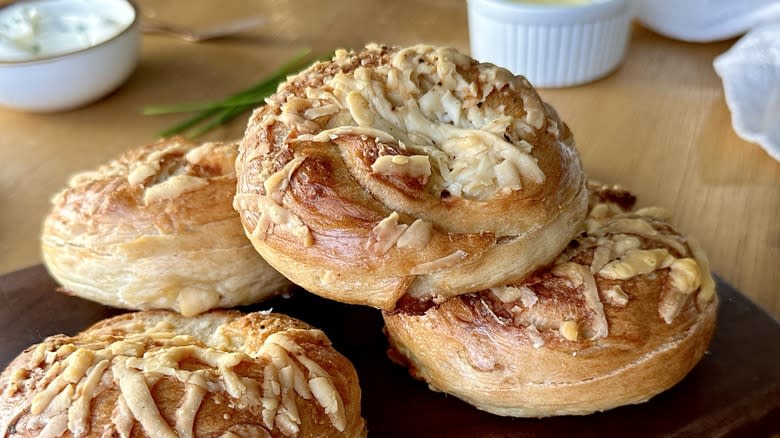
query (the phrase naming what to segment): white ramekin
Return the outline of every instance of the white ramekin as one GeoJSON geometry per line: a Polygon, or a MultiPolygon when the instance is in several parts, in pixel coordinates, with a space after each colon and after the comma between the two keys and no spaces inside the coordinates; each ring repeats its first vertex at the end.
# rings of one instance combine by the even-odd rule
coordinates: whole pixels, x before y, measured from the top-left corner
{"type": "Polygon", "coordinates": [[[597,0],[581,5],[561,5],[524,3],[520,0],[468,0],[468,12],[471,55],[479,61],[490,62],[527,77],[533,85],[541,87],[563,87],[581,84],[603,77],[615,69],[622,61],[628,41],[633,8],[632,0],[597,0]]]}

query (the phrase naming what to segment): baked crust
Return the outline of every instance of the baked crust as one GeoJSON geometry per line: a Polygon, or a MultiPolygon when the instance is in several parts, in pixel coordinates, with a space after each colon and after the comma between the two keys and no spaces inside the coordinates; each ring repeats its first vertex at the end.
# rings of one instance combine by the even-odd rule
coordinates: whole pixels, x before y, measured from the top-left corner
{"type": "Polygon", "coordinates": [[[332,61],[318,63],[288,80],[252,115],[236,161],[238,187],[234,205],[255,248],[270,264],[307,290],[334,300],[390,309],[404,293],[420,298],[434,293],[442,299],[520,278],[553,260],[580,226],[587,208],[587,192],[580,162],[570,131],[524,78],[490,64],[480,64],[455,50],[421,45],[402,49],[371,45],[359,53],[338,51],[332,61]]]}
{"type": "Polygon", "coordinates": [[[715,331],[717,298],[707,262],[698,245],[671,229],[660,209],[643,209],[636,212],[623,211],[613,194],[626,192],[595,186],[586,232],[576,238],[551,266],[518,283],[453,298],[441,304],[408,303],[392,313],[384,313],[387,334],[391,344],[390,358],[408,367],[412,375],[429,383],[432,388],[455,395],[482,410],[500,415],[526,417],[585,414],[644,401],[678,383],[702,357],[715,331]]]}
{"type": "Polygon", "coordinates": [[[168,311],[147,311],[121,315],[101,322],[73,337],[58,335],[28,349],[15,359],[0,376],[0,436],[19,437],[96,436],[139,437],[283,437],[366,436],[365,423],[360,414],[360,390],[356,373],[351,363],[334,349],[325,334],[300,321],[283,315],[261,312],[246,315],[233,311],[213,311],[194,318],[187,318],[168,311]]]}
{"type": "Polygon", "coordinates": [[[236,182],[234,165],[238,147],[236,143],[216,143],[196,144],[181,138],[174,138],[136,148],[96,170],[74,175],[66,188],[52,199],[53,207],[44,224],[42,235],[42,255],[49,272],[69,293],[108,305],[131,309],[172,309],[188,316],[219,307],[230,307],[258,302],[290,286],[289,282],[258,256],[245,236],[238,216],[232,208],[236,182]]]}

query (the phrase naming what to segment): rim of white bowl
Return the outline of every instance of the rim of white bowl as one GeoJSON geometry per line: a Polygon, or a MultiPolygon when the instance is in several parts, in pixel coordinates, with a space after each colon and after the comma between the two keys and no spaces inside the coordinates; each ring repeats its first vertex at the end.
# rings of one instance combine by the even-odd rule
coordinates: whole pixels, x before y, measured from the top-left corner
{"type": "Polygon", "coordinates": [[[625,12],[630,9],[631,0],[592,0],[583,4],[548,4],[526,3],[521,0],[466,0],[470,7],[477,7],[476,13],[489,16],[504,22],[521,21],[532,19],[553,22],[566,21],[574,21],[578,22],[598,20],[625,12]]]}
{"type": "MultiPolygon", "coordinates": [[[[133,19],[127,26],[110,38],[98,44],[75,50],[70,51],[63,53],[26,60],[4,61],[0,59],[0,66],[27,65],[50,62],[91,50],[107,45],[113,41],[130,32],[133,28],[137,26],[140,19],[140,10],[134,0],[114,0],[128,4],[133,9],[133,19]]],[[[33,3],[37,0],[22,0],[22,2],[33,3]]],[[[4,6],[0,6],[0,10],[11,5],[17,2],[15,2],[4,6]]]]}

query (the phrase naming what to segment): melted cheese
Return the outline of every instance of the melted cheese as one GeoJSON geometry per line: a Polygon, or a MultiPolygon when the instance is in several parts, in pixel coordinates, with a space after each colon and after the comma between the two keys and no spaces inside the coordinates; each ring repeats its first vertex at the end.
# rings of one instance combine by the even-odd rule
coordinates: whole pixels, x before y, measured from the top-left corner
{"type": "Polygon", "coordinates": [[[210,309],[216,308],[219,304],[221,296],[218,292],[212,289],[206,289],[190,287],[182,287],[178,293],[176,302],[180,313],[184,316],[194,316],[204,312],[210,309]]]}
{"type": "Polygon", "coordinates": [[[176,434],[165,421],[160,414],[143,374],[128,367],[122,366],[114,366],[112,369],[117,380],[122,394],[127,403],[127,407],[134,417],[141,425],[147,435],[155,437],[166,438],[177,438],[176,434]]]}
{"type": "Polygon", "coordinates": [[[300,433],[301,420],[296,395],[303,399],[315,399],[337,430],[344,431],[346,419],[342,401],[327,371],[308,356],[306,350],[296,343],[291,336],[301,336],[323,346],[329,343],[320,330],[291,329],[269,335],[257,350],[251,351],[239,344],[238,351],[223,351],[203,345],[191,336],[173,334],[171,325],[164,322],[152,328],[136,327],[140,332],[127,334],[123,339],[98,349],[81,348],[69,343],[52,352],[40,347],[38,356],[52,356],[52,363],[41,386],[30,405],[22,408],[20,413],[27,409],[57,421],[48,423],[42,434],[56,436],[69,428],[74,437],[89,434],[90,403],[101,386],[113,379],[120,392],[112,417],[112,424],[102,431],[103,435],[128,436],[137,420],[147,435],[163,437],[192,437],[196,414],[208,392],[225,392],[239,409],[258,409],[268,430],[277,427],[283,435],[292,437],[300,433]],[[162,417],[150,390],[162,378],[175,378],[184,385],[184,396],[176,412],[176,422],[173,428],[162,417]],[[267,361],[262,383],[238,375],[234,368],[251,357],[267,361]],[[180,367],[181,362],[193,359],[208,367],[191,371],[180,367]]]}
{"type": "Polygon", "coordinates": [[[187,151],[188,146],[184,144],[173,142],[165,145],[162,149],[153,151],[145,158],[144,162],[151,164],[160,164],[166,157],[171,156],[178,155],[187,151]]]}
{"type": "Polygon", "coordinates": [[[176,421],[175,428],[177,435],[181,438],[193,438],[193,429],[196,415],[199,409],[206,392],[204,388],[198,385],[188,382],[185,386],[185,391],[183,401],[176,411],[176,421]]]}
{"type": "Polygon", "coordinates": [[[670,272],[669,276],[670,284],[672,288],[679,291],[684,294],[691,294],[700,287],[702,280],[699,268],[695,260],[691,258],[681,258],[673,261],[670,266],[670,272]]]}
{"type": "Polygon", "coordinates": [[[258,209],[261,213],[255,226],[251,233],[253,238],[264,239],[270,234],[279,233],[290,235],[299,241],[305,246],[311,246],[314,241],[310,230],[297,215],[278,203],[271,196],[238,194],[234,197],[234,208],[237,210],[253,210],[258,209]],[[256,207],[249,205],[254,203],[256,207]]]}
{"type": "Polygon", "coordinates": [[[127,177],[128,183],[132,185],[140,184],[148,178],[155,175],[160,169],[159,163],[147,163],[139,162],[133,166],[130,172],[127,177]]]}
{"type": "Polygon", "coordinates": [[[501,302],[505,303],[509,303],[515,301],[519,299],[521,295],[520,289],[515,287],[509,286],[502,286],[498,287],[493,287],[489,289],[501,302]]]}
{"type": "Polygon", "coordinates": [[[603,232],[616,234],[620,233],[627,234],[634,234],[648,239],[655,240],[673,249],[679,253],[683,254],[687,252],[682,243],[672,236],[661,233],[654,229],[649,222],[640,218],[619,218],[611,221],[603,228],[603,232]]]}
{"type": "Polygon", "coordinates": [[[300,140],[318,142],[327,142],[334,140],[343,135],[372,137],[378,142],[384,142],[386,143],[395,141],[394,137],[383,131],[369,127],[364,126],[360,127],[356,126],[339,126],[334,128],[324,130],[315,135],[301,135],[297,138],[300,140]]]}
{"type": "Polygon", "coordinates": [[[398,239],[396,244],[398,248],[403,248],[422,249],[426,247],[432,238],[432,223],[417,218],[404,232],[398,239]]]}
{"type": "Polygon", "coordinates": [[[371,169],[374,174],[401,176],[420,180],[422,184],[426,184],[429,176],[431,175],[431,168],[428,156],[422,155],[414,155],[410,156],[400,155],[384,155],[378,157],[376,161],[372,164],[371,169]]]}
{"type": "Polygon", "coordinates": [[[237,142],[224,143],[218,142],[207,142],[188,151],[185,156],[185,160],[192,165],[204,165],[215,164],[226,174],[234,174],[234,165],[238,152],[238,146],[237,142]]]}
{"type": "MultiPolygon", "coordinates": [[[[664,209],[649,207],[633,213],[624,213],[615,204],[601,203],[590,208],[588,224],[588,236],[579,240],[589,246],[595,246],[590,267],[590,271],[605,279],[624,281],[639,275],[646,275],[662,269],[669,269],[669,275],[658,300],[658,314],[669,325],[682,310],[696,292],[696,307],[701,310],[713,298],[715,289],[706,258],[693,238],[687,239],[688,245],[684,245],[681,237],[660,227],[654,228],[655,219],[664,219],[669,215],[664,209]],[[670,248],[643,249],[640,237],[657,242],[670,248]],[[671,249],[683,257],[678,258],[671,253],[671,249]]],[[[612,284],[601,291],[606,301],[615,307],[625,307],[630,300],[619,284],[612,284]]],[[[556,264],[567,263],[576,251],[567,250],[556,260],[556,264]]]]}
{"type": "Polygon", "coordinates": [[[608,240],[600,244],[594,251],[593,257],[590,268],[592,273],[598,272],[611,260],[613,251],[613,245],[612,241],[608,240]]]}
{"type": "Polygon", "coordinates": [[[567,340],[572,341],[577,341],[579,334],[579,328],[577,322],[572,320],[566,320],[561,322],[559,329],[560,334],[567,340]]]}
{"type": "Polygon", "coordinates": [[[538,301],[538,297],[533,290],[526,286],[519,286],[520,296],[520,300],[523,306],[527,308],[533,307],[538,301]]]}
{"type": "Polygon", "coordinates": [[[366,246],[367,250],[376,255],[382,255],[386,253],[395,246],[403,249],[408,248],[417,249],[421,249],[426,247],[432,237],[432,225],[424,220],[418,219],[410,225],[402,224],[398,223],[399,217],[398,213],[394,212],[376,224],[370,233],[366,242],[366,246]]]}
{"type": "Polygon", "coordinates": [[[367,242],[367,250],[377,255],[382,255],[395,245],[398,240],[408,227],[408,225],[398,223],[399,216],[395,211],[382,220],[372,229],[367,242]]]}
{"type": "Polygon", "coordinates": [[[54,417],[49,420],[39,434],[37,438],[56,438],[61,436],[67,429],[68,420],[67,415],[63,413],[54,417]]]}
{"type": "Polygon", "coordinates": [[[87,350],[78,350],[69,356],[64,360],[68,363],[65,368],[45,389],[34,396],[31,405],[31,413],[37,415],[44,411],[52,401],[56,395],[70,383],[77,383],[84,375],[91,364],[92,352],[87,350]]]}
{"type": "Polygon", "coordinates": [[[304,160],[302,157],[296,157],[288,163],[281,169],[267,178],[263,183],[266,194],[266,196],[270,196],[276,203],[281,205],[283,192],[287,190],[293,173],[294,173],[304,160]]]}
{"type": "Polygon", "coordinates": [[[147,188],[143,198],[145,205],[164,200],[173,199],[183,194],[201,189],[209,184],[207,179],[186,175],[175,175],[160,183],[147,188]]]}
{"type": "Polygon", "coordinates": [[[468,253],[462,250],[458,250],[450,254],[441,258],[417,265],[411,271],[411,275],[422,275],[438,271],[452,267],[468,256],[468,253]]]}
{"type": "Polygon", "coordinates": [[[626,252],[623,258],[611,262],[604,266],[598,273],[601,277],[614,280],[626,280],[637,275],[641,275],[648,274],[658,269],[662,269],[670,266],[674,259],[666,249],[655,249],[649,250],[633,249],[626,252]]]}
{"type": "Polygon", "coordinates": [[[278,388],[278,384],[276,376],[277,368],[271,363],[266,365],[263,374],[263,396],[261,401],[262,407],[261,415],[262,415],[264,425],[270,429],[273,429],[276,416],[276,410],[279,404],[278,396],[278,392],[273,389],[278,388]]]}
{"type": "MultiPolygon", "coordinates": [[[[465,79],[459,72],[459,67],[470,66],[470,59],[452,49],[431,47],[422,45],[397,51],[386,64],[370,68],[360,67],[348,73],[337,73],[316,93],[307,88],[308,109],[297,96],[290,98],[282,107],[281,120],[295,125],[300,132],[310,132],[310,119],[335,112],[333,105],[348,112],[349,117],[338,121],[355,125],[300,138],[305,140],[329,142],[340,134],[363,132],[382,141],[393,141],[415,155],[428,157],[430,170],[438,190],[446,189],[451,195],[480,200],[522,189],[524,179],[538,184],[546,180],[535,159],[530,155],[531,145],[520,140],[515,145],[504,137],[508,129],[522,123],[505,114],[503,106],[476,105],[493,91],[515,86],[511,73],[493,66],[479,65],[482,95],[473,82],[465,79]],[[316,97],[317,104],[328,103],[316,108],[312,102],[316,97]]],[[[521,93],[525,114],[524,122],[539,130],[544,125],[545,116],[541,102],[526,90],[521,93]]],[[[377,173],[394,172],[422,174],[428,171],[423,164],[413,170],[388,164],[388,160],[380,158],[375,164],[377,173]]]]}
{"type": "Polygon", "coordinates": [[[111,353],[116,356],[120,355],[123,356],[135,357],[139,357],[144,354],[145,348],[144,343],[128,340],[124,340],[115,342],[110,345],[109,349],[111,353]]]}
{"type": "Polygon", "coordinates": [[[75,392],[74,385],[69,384],[56,396],[52,400],[46,409],[43,414],[46,417],[51,417],[61,413],[67,410],[71,403],[71,400],[75,392]]]}
{"type": "Polygon", "coordinates": [[[700,289],[696,299],[696,304],[699,309],[703,309],[708,303],[712,301],[715,296],[715,283],[710,270],[708,258],[696,239],[689,237],[688,240],[688,245],[691,250],[691,254],[699,267],[702,277],[700,289]]]}
{"type": "Polygon", "coordinates": [[[48,350],[48,344],[42,343],[37,346],[34,350],[31,356],[30,361],[27,365],[29,369],[33,369],[38,367],[44,360],[46,354],[48,350]]]}
{"type": "Polygon", "coordinates": [[[110,362],[105,359],[92,366],[87,375],[80,383],[76,391],[76,397],[68,411],[68,428],[74,436],[83,436],[88,432],[89,422],[90,404],[96,389],[104,373],[109,366],[110,362]]]}
{"type": "Polygon", "coordinates": [[[691,258],[675,259],[670,266],[669,278],[668,282],[669,286],[668,290],[664,291],[659,302],[659,314],[666,323],[670,324],[681,311],[689,296],[694,292],[699,289],[702,283],[702,276],[697,263],[691,258]]]}
{"type": "Polygon", "coordinates": [[[590,339],[595,339],[607,337],[609,333],[606,317],[603,306],[598,293],[598,289],[594,277],[589,268],[572,262],[568,262],[554,267],[552,271],[553,275],[566,277],[577,287],[581,287],[586,305],[593,314],[591,325],[592,332],[589,336],[590,339]]]}
{"type": "Polygon", "coordinates": [[[121,438],[128,438],[132,429],[134,421],[131,413],[124,398],[121,394],[117,399],[117,403],[112,413],[111,418],[116,431],[121,438]]]}
{"type": "Polygon", "coordinates": [[[625,307],[628,302],[628,296],[623,290],[620,285],[614,285],[607,288],[603,291],[605,298],[609,304],[619,307],[625,307]]]}

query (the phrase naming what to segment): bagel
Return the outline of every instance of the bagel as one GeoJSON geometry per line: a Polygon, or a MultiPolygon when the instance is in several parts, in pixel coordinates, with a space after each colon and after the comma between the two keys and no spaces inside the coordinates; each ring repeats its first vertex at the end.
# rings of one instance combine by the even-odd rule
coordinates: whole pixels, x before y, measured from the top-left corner
{"type": "Polygon", "coordinates": [[[107,305],[129,309],[171,309],[190,316],[212,309],[255,303],[289,287],[290,282],[263,261],[246,238],[238,216],[232,207],[236,181],[234,164],[238,147],[236,143],[193,143],[181,138],[172,138],[136,148],[94,171],[81,173],[72,177],[67,188],[54,197],[52,210],[45,220],[41,238],[43,260],[50,273],[64,288],[65,292],[107,305]]]}
{"type": "Polygon", "coordinates": [[[703,356],[715,329],[717,297],[706,258],[697,244],[674,231],[663,219],[665,214],[655,207],[629,212],[624,207],[633,203],[632,196],[624,191],[599,186],[594,192],[585,231],[576,237],[552,265],[523,280],[450,299],[441,303],[408,300],[392,312],[384,312],[390,358],[407,367],[413,376],[428,383],[431,388],[453,395],[485,411],[504,416],[537,417],[560,415],[581,415],[645,401],[679,382],[703,356]]]}
{"type": "Polygon", "coordinates": [[[493,65],[479,63],[453,49],[420,45],[404,49],[373,45],[360,52],[337,51],[332,60],[318,63],[290,78],[251,116],[236,163],[238,183],[234,206],[254,247],[269,263],[293,281],[312,292],[337,301],[391,309],[401,296],[446,298],[518,279],[551,262],[562,251],[585,218],[588,196],[581,164],[571,133],[552,108],[543,102],[525,78],[493,65]]]}
{"type": "Polygon", "coordinates": [[[214,311],[190,319],[168,311],[155,310],[121,315],[101,322],[73,337],[61,335],[51,337],[25,351],[10,364],[0,377],[0,437],[110,436],[123,437],[295,437],[366,436],[365,423],[360,414],[360,390],[355,370],[350,362],[333,348],[324,333],[285,315],[260,312],[244,315],[235,311],[214,311]]]}

